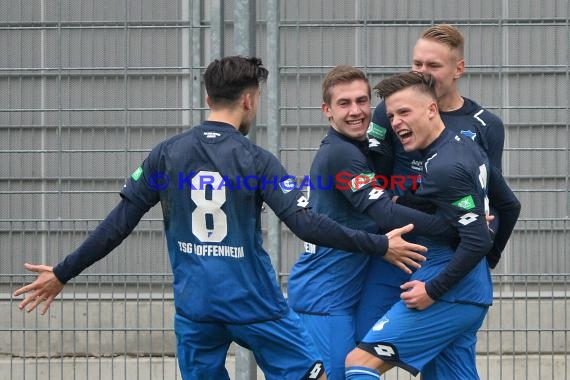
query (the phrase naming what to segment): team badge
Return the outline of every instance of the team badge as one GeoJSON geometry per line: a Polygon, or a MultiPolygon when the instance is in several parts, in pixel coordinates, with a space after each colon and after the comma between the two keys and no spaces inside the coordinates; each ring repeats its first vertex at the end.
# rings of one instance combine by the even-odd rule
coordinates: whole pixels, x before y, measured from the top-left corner
{"type": "Polygon", "coordinates": [[[379,331],[383,329],[385,324],[389,322],[389,319],[385,317],[383,317],[383,318],[376,322],[372,328],[372,331],[379,331]]]}
{"type": "Polygon", "coordinates": [[[460,132],[462,135],[467,137],[473,140],[474,141],[477,135],[476,133],[471,131],[472,130],[461,130],[460,132]]]}

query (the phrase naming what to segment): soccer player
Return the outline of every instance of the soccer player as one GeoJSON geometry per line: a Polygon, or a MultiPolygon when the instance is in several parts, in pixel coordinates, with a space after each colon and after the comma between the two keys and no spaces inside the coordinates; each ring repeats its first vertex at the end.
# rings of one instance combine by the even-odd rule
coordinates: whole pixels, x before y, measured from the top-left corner
{"type": "MultiPolygon", "coordinates": [[[[474,140],[485,150],[491,165],[500,171],[504,140],[504,127],[502,121],[495,115],[472,100],[462,96],[458,88],[458,82],[465,70],[464,55],[464,39],[461,33],[456,27],[446,24],[440,24],[429,27],[422,33],[413,50],[412,70],[431,74],[436,83],[435,87],[440,115],[447,128],[474,140]]],[[[423,174],[423,159],[420,152],[406,152],[390,125],[386,112],[385,102],[381,102],[375,109],[369,131],[370,148],[376,172],[389,178],[393,175],[409,178],[417,178],[423,174]]],[[[379,317],[383,315],[392,305],[400,299],[400,285],[410,279],[408,275],[382,260],[372,259],[357,313],[357,335],[359,339],[363,336],[379,317]]],[[[408,179],[403,186],[395,187],[394,195],[400,196],[397,202],[428,211],[431,207],[429,203],[418,203],[409,190],[419,184],[408,179]],[[405,202],[412,198],[411,204],[405,202]]],[[[496,231],[500,216],[495,210],[497,206],[496,202],[491,202],[492,212],[495,217],[492,226],[496,231]]],[[[494,269],[500,257],[499,252],[489,256],[490,264],[494,269]]]]}
{"type": "MultiPolygon", "coordinates": [[[[484,151],[470,139],[447,128],[439,115],[434,81],[429,74],[412,72],[394,76],[379,83],[376,87],[380,96],[385,99],[388,118],[405,151],[420,151],[425,169],[417,194],[431,199],[437,206],[436,212],[451,222],[458,230],[460,241],[455,250],[446,242],[430,238],[427,259],[418,270],[413,273],[410,281],[402,285],[401,299],[381,318],[372,327],[358,346],[346,358],[346,380],[380,379],[380,374],[396,365],[415,375],[421,370],[423,379],[478,379],[475,358],[476,335],[492,302],[492,285],[488,262],[484,259],[493,244],[486,220],[488,205],[487,194],[488,184],[493,186],[493,191],[513,194],[498,171],[491,169],[484,151]],[[428,368],[424,367],[430,362],[435,363],[428,368]]],[[[510,214],[516,221],[521,206],[510,214]]]]}
{"type": "Polygon", "coordinates": [[[79,248],[54,267],[26,264],[26,269],[39,273],[35,281],[15,291],[14,296],[27,293],[19,308],[30,312],[43,302],[43,315],[67,282],[93,263],[106,255],[130,234],[145,213],[157,203],[161,203],[169,256],[174,276],[175,328],[180,369],[184,379],[229,379],[224,363],[229,345],[233,341],[252,350],[267,379],[310,379],[325,378],[320,356],[298,317],[289,308],[279,287],[268,255],[262,246],[260,215],[263,201],[302,239],[343,249],[382,255],[396,264],[407,265],[424,257],[418,254],[426,248],[404,241],[400,235],[413,229],[411,225],[392,231],[386,236],[351,230],[309,210],[307,200],[299,190],[292,187],[285,169],[272,154],[254,145],[246,136],[256,115],[260,99],[260,83],[266,80],[268,73],[260,59],[234,56],[213,61],[205,70],[204,79],[210,113],[202,124],[158,144],[128,180],[121,193],[121,201],[79,248]]]}
{"type": "MultiPolygon", "coordinates": [[[[316,211],[327,215],[345,226],[370,232],[385,230],[412,222],[415,232],[428,235],[448,235],[453,233],[448,223],[437,217],[394,204],[385,189],[381,179],[374,180],[373,168],[368,152],[367,130],[371,114],[371,89],[365,74],[359,69],[350,66],[340,65],[327,72],[322,84],[322,111],[329,120],[330,127],[315,157],[310,170],[311,183],[319,184],[310,189],[310,202],[316,211]]],[[[328,379],[344,379],[344,363],[346,355],[356,346],[354,312],[360,296],[365,272],[370,256],[352,253],[355,251],[307,245],[306,250],[294,265],[288,280],[288,302],[299,315],[315,341],[323,357],[328,379]]],[[[399,270],[403,269],[409,273],[411,269],[400,266],[399,270]]]]}

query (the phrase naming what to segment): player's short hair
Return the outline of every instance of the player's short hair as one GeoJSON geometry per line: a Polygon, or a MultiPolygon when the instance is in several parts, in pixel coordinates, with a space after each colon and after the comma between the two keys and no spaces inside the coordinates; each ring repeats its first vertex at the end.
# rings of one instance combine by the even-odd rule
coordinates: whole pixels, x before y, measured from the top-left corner
{"type": "Polygon", "coordinates": [[[395,75],[381,81],[374,87],[377,94],[380,98],[384,99],[397,92],[405,89],[411,87],[421,92],[431,96],[435,100],[437,99],[435,89],[435,82],[429,73],[424,73],[413,71],[395,75]]]}
{"type": "Polygon", "coordinates": [[[434,41],[448,46],[451,50],[456,52],[459,59],[462,59],[464,56],[464,38],[462,34],[455,26],[448,24],[438,24],[430,27],[424,30],[419,38],[434,41]]]}
{"type": "Polygon", "coordinates": [[[367,85],[369,98],[371,95],[371,87],[367,78],[363,71],[350,65],[337,65],[327,73],[322,83],[322,96],[323,102],[330,105],[331,97],[330,89],[338,84],[345,83],[350,83],[356,80],[363,80],[367,85]]]}
{"type": "Polygon", "coordinates": [[[259,84],[267,79],[268,71],[263,65],[261,59],[254,57],[229,56],[212,61],[205,70],[203,76],[207,93],[214,104],[230,104],[236,101],[240,97],[244,90],[251,88],[257,88],[259,84]]]}

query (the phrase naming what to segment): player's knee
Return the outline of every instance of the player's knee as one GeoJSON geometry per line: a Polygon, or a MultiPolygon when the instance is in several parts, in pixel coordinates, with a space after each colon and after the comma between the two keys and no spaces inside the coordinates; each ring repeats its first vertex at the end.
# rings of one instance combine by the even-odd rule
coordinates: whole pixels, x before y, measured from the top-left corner
{"type": "Polygon", "coordinates": [[[361,349],[357,347],[347,354],[345,361],[345,367],[362,366],[372,368],[376,368],[376,366],[380,364],[380,359],[361,349]]]}
{"type": "Polygon", "coordinates": [[[348,353],[345,359],[345,368],[357,365],[359,364],[358,359],[358,354],[354,352],[358,349],[357,348],[348,353]]]}

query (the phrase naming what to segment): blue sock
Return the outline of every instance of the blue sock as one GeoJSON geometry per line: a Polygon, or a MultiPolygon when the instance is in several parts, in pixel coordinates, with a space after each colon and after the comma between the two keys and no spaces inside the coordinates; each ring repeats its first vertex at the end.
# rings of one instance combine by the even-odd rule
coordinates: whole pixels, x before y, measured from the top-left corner
{"type": "Polygon", "coordinates": [[[346,380],[381,380],[380,373],[373,369],[367,367],[357,366],[353,366],[345,368],[345,374],[346,380]]]}

